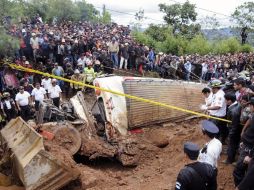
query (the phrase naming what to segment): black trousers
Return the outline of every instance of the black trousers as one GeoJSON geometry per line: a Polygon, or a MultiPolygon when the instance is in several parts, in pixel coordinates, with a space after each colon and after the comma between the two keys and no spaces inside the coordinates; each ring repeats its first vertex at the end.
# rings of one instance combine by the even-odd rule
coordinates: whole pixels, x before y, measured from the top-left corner
{"type": "Polygon", "coordinates": [[[59,108],[60,104],[60,97],[56,97],[58,98],[52,98],[53,104],[57,107],[59,108]]]}
{"type": "Polygon", "coordinates": [[[39,111],[39,109],[40,101],[36,101],[35,99],[35,110],[38,111],[39,111]]]}
{"type": "Polygon", "coordinates": [[[240,138],[240,133],[238,134],[229,134],[229,142],[227,152],[228,157],[227,160],[228,162],[233,163],[235,161],[235,157],[238,149],[239,148],[240,138]]]}
{"type": "Polygon", "coordinates": [[[235,186],[238,186],[244,178],[245,175],[248,168],[248,165],[243,162],[245,157],[248,156],[249,156],[251,148],[243,144],[240,148],[239,155],[237,162],[237,163],[233,172],[233,174],[235,186]]]}
{"type": "MultiPolygon", "coordinates": [[[[219,120],[212,119],[208,119],[212,122],[219,128],[219,132],[218,137],[221,141],[224,144],[227,137],[228,137],[229,131],[228,126],[227,128],[227,123],[223,121],[219,120]]],[[[219,117],[217,118],[225,119],[225,117],[219,117]]],[[[218,116],[213,116],[216,117],[218,116]]]]}
{"type": "Polygon", "coordinates": [[[11,121],[10,120],[17,117],[17,113],[15,109],[13,108],[9,109],[6,109],[5,111],[7,118],[6,117],[7,121],[11,121]]]}
{"type": "Polygon", "coordinates": [[[238,187],[239,189],[240,190],[254,190],[254,184],[253,186],[254,176],[254,163],[253,158],[252,160],[249,164],[248,171],[245,176],[243,180],[241,182],[238,187]]]}
{"type": "Polygon", "coordinates": [[[28,105],[26,106],[20,106],[20,114],[21,118],[25,121],[28,121],[30,118],[30,106],[28,105]]]}

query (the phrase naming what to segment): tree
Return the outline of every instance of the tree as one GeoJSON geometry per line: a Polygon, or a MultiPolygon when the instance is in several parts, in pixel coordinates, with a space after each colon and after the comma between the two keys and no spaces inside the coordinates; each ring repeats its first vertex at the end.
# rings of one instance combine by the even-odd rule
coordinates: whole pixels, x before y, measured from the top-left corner
{"type": "Polygon", "coordinates": [[[103,8],[102,15],[99,20],[101,20],[99,21],[105,24],[109,24],[111,21],[111,15],[106,9],[106,7],[104,3],[103,8]]]}
{"type": "Polygon", "coordinates": [[[237,7],[232,15],[233,18],[241,28],[244,27],[250,28],[254,29],[254,2],[245,2],[244,4],[237,7]]]}
{"type": "Polygon", "coordinates": [[[190,3],[191,2],[187,1],[183,4],[177,3],[172,5],[160,4],[159,3],[160,12],[161,10],[164,14],[165,13],[164,19],[167,23],[173,27],[173,33],[175,34],[179,34],[185,35],[189,29],[190,24],[192,29],[196,28],[197,30],[198,26],[194,26],[193,22],[195,22],[197,17],[197,14],[195,10],[195,5],[190,3]]]}

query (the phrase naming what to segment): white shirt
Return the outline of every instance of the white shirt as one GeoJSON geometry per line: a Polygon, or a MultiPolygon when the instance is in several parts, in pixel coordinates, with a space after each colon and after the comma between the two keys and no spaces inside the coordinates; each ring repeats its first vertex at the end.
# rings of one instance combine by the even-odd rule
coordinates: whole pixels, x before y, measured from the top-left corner
{"type": "Polygon", "coordinates": [[[199,156],[198,157],[198,161],[201,162],[209,164],[214,167],[217,167],[217,162],[220,156],[222,149],[222,144],[218,139],[214,138],[211,141],[206,144],[207,148],[207,149],[203,154],[202,151],[204,148],[200,150],[199,156]]]}
{"type": "MultiPolygon", "coordinates": [[[[6,106],[6,107],[8,110],[12,108],[10,100],[4,100],[4,102],[6,106]]],[[[1,109],[4,109],[4,105],[2,101],[1,104],[1,109]]]]}
{"type": "Polygon", "coordinates": [[[51,78],[47,78],[49,79],[42,79],[41,85],[43,86],[45,90],[48,90],[52,87],[51,78]]]}
{"type": "Polygon", "coordinates": [[[212,100],[211,107],[218,106],[221,108],[217,110],[209,110],[209,111],[212,116],[223,117],[226,115],[226,102],[224,96],[225,95],[224,91],[220,89],[216,94],[213,94],[212,100]]]}
{"type": "Polygon", "coordinates": [[[212,103],[213,97],[213,93],[210,93],[208,97],[206,98],[205,99],[206,106],[210,106],[212,103]]]}
{"type": "Polygon", "coordinates": [[[53,86],[49,89],[48,93],[50,94],[50,98],[56,98],[60,97],[60,93],[62,92],[61,88],[57,85],[53,86]]]}
{"type": "Polygon", "coordinates": [[[26,91],[25,91],[21,94],[20,92],[16,95],[15,100],[16,101],[18,102],[19,106],[25,106],[29,105],[29,100],[30,94],[26,91]]]}
{"type": "Polygon", "coordinates": [[[85,66],[86,60],[85,56],[83,59],[79,58],[77,62],[78,64],[82,64],[83,69],[85,66]]]}
{"type": "Polygon", "coordinates": [[[40,87],[39,89],[35,88],[33,89],[31,95],[34,96],[35,100],[41,102],[44,100],[44,95],[46,94],[46,90],[44,88],[40,87]]]}

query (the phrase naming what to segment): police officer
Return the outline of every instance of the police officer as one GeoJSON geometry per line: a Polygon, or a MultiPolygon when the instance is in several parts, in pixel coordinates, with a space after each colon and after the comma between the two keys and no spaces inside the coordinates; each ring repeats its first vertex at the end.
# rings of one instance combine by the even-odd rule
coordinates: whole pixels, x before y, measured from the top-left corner
{"type": "Polygon", "coordinates": [[[208,164],[210,167],[210,169],[215,177],[214,178],[214,184],[213,188],[216,189],[217,189],[217,162],[220,156],[222,149],[222,143],[216,138],[215,138],[219,132],[219,130],[217,126],[213,123],[210,121],[206,120],[202,122],[202,131],[204,135],[204,137],[207,142],[203,148],[201,149],[198,157],[198,161],[204,163],[208,164]]]}
{"type": "Polygon", "coordinates": [[[179,172],[176,183],[175,190],[215,190],[216,188],[216,176],[214,172],[214,171],[210,165],[196,161],[197,158],[199,154],[199,149],[198,145],[195,144],[190,142],[188,142],[184,144],[184,152],[186,156],[187,161],[187,165],[179,172]]]}
{"type": "Polygon", "coordinates": [[[240,141],[240,136],[242,128],[242,127],[240,124],[241,108],[240,104],[236,101],[236,97],[235,93],[228,93],[225,95],[225,99],[228,106],[227,117],[227,119],[231,121],[231,123],[228,123],[229,133],[229,142],[227,152],[227,159],[224,161],[222,161],[226,164],[231,164],[235,161],[235,157],[240,141]]]}
{"type": "Polygon", "coordinates": [[[217,126],[213,123],[210,121],[206,120],[202,122],[202,131],[204,135],[204,138],[208,141],[205,145],[201,150],[198,159],[198,161],[206,163],[211,165],[212,167],[217,168],[217,162],[220,156],[222,149],[222,143],[216,138],[215,138],[219,132],[219,130],[217,126]]]}
{"type": "MultiPolygon", "coordinates": [[[[246,164],[245,159],[245,158],[249,156],[250,157],[252,152],[254,151],[253,146],[254,148],[254,118],[253,115],[250,121],[250,126],[244,131],[241,139],[241,143],[240,145],[238,161],[237,162],[234,170],[233,173],[234,178],[235,186],[237,186],[240,184],[244,177],[247,169],[248,168],[248,164],[246,164]]],[[[254,110],[254,98],[251,98],[249,103],[250,105],[250,110],[253,114],[254,110]]]]}
{"type": "MultiPolygon", "coordinates": [[[[213,89],[212,90],[213,94],[212,101],[211,105],[207,107],[206,112],[207,110],[210,114],[212,116],[220,118],[225,119],[226,115],[226,104],[224,96],[225,94],[223,90],[220,88],[223,86],[221,81],[216,79],[212,81],[211,82],[209,86],[213,89]]],[[[210,119],[219,129],[219,137],[221,138],[221,142],[225,145],[225,141],[228,135],[229,129],[228,131],[227,125],[224,121],[212,119],[210,119]]]]}

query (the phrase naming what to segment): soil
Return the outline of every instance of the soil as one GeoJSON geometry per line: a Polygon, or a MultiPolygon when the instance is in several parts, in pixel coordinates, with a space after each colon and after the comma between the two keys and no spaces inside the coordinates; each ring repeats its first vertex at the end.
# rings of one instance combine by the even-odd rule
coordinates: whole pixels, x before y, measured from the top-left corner
{"type": "MultiPolygon", "coordinates": [[[[123,167],[116,159],[112,160],[108,159],[101,159],[93,161],[85,161],[86,158],[79,158],[80,163],[84,160],[83,165],[78,163],[76,166],[79,170],[81,174],[79,180],[68,185],[62,190],[79,190],[88,189],[93,190],[106,189],[115,190],[122,189],[131,190],[135,189],[144,190],[169,190],[174,189],[177,175],[179,171],[185,164],[184,154],[182,149],[184,142],[189,141],[195,142],[201,146],[205,143],[202,137],[199,120],[195,119],[196,120],[187,121],[183,123],[173,124],[175,123],[166,124],[162,126],[153,126],[142,129],[143,133],[133,134],[131,136],[136,139],[138,148],[141,153],[138,165],[135,167],[123,167]]],[[[225,155],[222,155],[219,161],[218,172],[218,189],[222,190],[230,190],[234,189],[232,175],[233,166],[230,165],[226,166],[220,162],[225,159],[225,155]]]]}
{"type": "MultiPolygon", "coordinates": [[[[151,126],[135,132],[130,133],[130,138],[122,139],[122,145],[130,146],[123,142],[132,141],[131,146],[135,145],[137,149],[129,148],[125,149],[125,154],[135,154],[135,150],[140,152],[140,156],[135,167],[125,167],[114,157],[110,159],[102,158],[89,159],[89,156],[83,155],[75,155],[73,158],[68,151],[59,145],[45,144],[45,148],[55,156],[61,160],[67,165],[74,169],[78,170],[80,174],[79,178],[60,190],[82,190],[86,189],[93,190],[117,190],[121,189],[128,190],[169,190],[174,189],[177,175],[180,169],[184,167],[185,161],[183,150],[183,143],[187,141],[191,141],[200,145],[200,148],[205,142],[200,127],[200,120],[196,119],[179,123],[170,123],[161,125],[151,126]]],[[[225,155],[222,155],[218,167],[218,190],[230,190],[234,189],[232,175],[233,166],[221,164],[221,161],[225,159],[225,155]]],[[[102,144],[97,144],[99,141],[87,141],[87,144],[83,142],[82,148],[87,151],[92,150],[91,146],[98,146],[101,156],[110,157],[120,154],[115,154],[116,149],[112,146],[106,147],[102,144]]],[[[0,186],[0,190],[4,189],[0,186]]]]}

